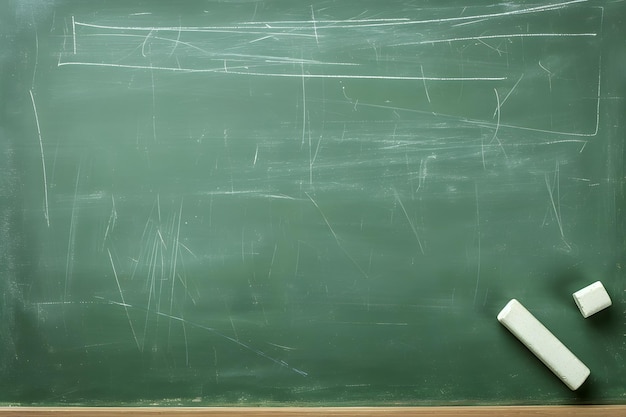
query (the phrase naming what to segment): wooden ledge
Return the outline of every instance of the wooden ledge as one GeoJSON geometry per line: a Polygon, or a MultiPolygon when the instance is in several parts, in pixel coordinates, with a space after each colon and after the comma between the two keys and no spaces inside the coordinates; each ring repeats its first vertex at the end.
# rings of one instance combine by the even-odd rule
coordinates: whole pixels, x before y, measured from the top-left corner
{"type": "Polygon", "coordinates": [[[27,407],[0,407],[0,416],[40,417],[61,416],[80,417],[84,416],[109,417],[116,417],[129,415],[146,417],[159,416],[174,416],[178,417],[193,416],[227,417],[242,416],[252,417],[289,416],[337,416],[348,417],[367,416],[371,417],[380,416],[397,416],[420,417],[426,416],[447,417],[476,417],[480,416],[517,417],[557,417],[561,416],[576,417],[626,417],[626,404],[616,406],[459,406],[437,407],[278,407],[209,407],[187,408],[174,407],[170,408],[162,407],[27,407]]]}

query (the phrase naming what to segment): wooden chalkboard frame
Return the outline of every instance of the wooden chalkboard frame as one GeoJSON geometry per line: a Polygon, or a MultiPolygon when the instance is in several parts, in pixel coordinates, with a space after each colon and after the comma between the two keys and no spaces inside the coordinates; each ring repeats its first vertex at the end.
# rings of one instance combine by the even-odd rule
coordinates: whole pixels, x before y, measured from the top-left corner
{"type": "Polygon", "coordinates": [[[426,416],[449,417],[495,416],[506,417],[526,416],[535,417],[583,416],[588,417],[620,417],[626,415],[626,405],[586,405],[584,406],[467,406],[419,407],[259,407],[225,407],[205,408],[201,407],[181,408],[141,407],[53,407],[40,408],[36,407],[0,407],[0,416],[40,417],[59,416],[83,417],[84,416],[113,417],[128,415],[147,417],[166,416],[179,416],[183,417],[194,416],[226,417],[237,416],[256,417],[279,416],[338,416],[347,417],[368,416],[372,417],[381,416],[410,416],[417,417],[426,416]]]}

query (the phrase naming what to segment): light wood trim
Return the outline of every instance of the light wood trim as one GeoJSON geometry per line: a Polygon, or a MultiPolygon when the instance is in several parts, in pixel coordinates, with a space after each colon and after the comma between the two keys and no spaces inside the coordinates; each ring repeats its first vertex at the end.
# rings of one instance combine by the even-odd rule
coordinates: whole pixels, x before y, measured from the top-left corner
{"type": "Polygon", "coordinates": [[[184,408],[174,407],[170,408],[160,407],[60,407],[0,407],[0,417],[50,417],[54,416],[85,417],[89,416],[102,417],[138,416],[145,417],[161,417],[166,416],[185,417],[189,416],[230,417],[240,416],[251,417],[285,417],[289,416],[298,417],[332,416],[351,417],[405,416],[410,417],[434,416],[439,417],[476,417],[480,416],[519,417],[626,417],[626,405],[610,406],[582,406],[459,406],[437,407],[282,407],[230,407],[184,408]]]}

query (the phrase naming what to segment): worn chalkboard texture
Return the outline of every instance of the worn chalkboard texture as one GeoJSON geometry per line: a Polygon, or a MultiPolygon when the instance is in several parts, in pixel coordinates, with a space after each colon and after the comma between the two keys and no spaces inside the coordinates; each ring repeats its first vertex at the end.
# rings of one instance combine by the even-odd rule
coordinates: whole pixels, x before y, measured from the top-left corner
{"type": "Polygon", "coordinates": [[[624,294],[626,259],[625,131],[626,3],[619,1],[504,2],[466,1],[243,1],[61,1],[10,0],[0,3],[0,403],[39,405],[398,405],[626,403],[626,302],[624,294]],[[496,315],[510,298],[517,298],[591,369],[590,379],[573,393],[497,322],[496,315]],[[600,279],[614,301],[612,307],[586,320],[579,314],[571,293],[600,279]]]}

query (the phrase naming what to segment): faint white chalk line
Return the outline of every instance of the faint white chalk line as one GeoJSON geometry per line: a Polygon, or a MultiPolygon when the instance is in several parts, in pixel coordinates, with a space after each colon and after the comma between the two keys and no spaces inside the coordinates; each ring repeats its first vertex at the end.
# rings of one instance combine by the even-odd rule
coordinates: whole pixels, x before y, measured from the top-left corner
{"type": "Polygon", "coordinates": [[[72,16],[72,28],[73,46],[73,53],[75,56],[77,52],[76,33],[76,25],[75,18],[76,17],[72,16]]]}
{"type": "MultiPolygon", "coordinates": [[[[435,23],[439,23],[471,21],[479,19],[485,20],[493,18],[516,15],[528,14],[561,9],[574,4],[588,2],[588,0],[574,0],[566,2],[556,3],[516,10],[495,13],[432,19],[396,21],[390,22],[366,22],[363,24],[349,24],[351,20],[339,21],[340,25],[334,25],[320,26],[321,21],[318,21],[318,30],[331,29],[342,29],[371,27],[413,25],[435,23]]],[[[304,30],[303,26],[271,26],[272,29],[295,30],[304,30]]],[[[281,22],[277,22],[274,24],[281,24],[281,22]]]]}
{"type": "Polygon", "coordinates": [[[34,89],[37,72],[38,63],[39,59],[39,40],[37,31],[35,31],[35,58],[33,68],[33,72],[31,86],[31,91],[34,89]]]}
{"type": "Polygon", "coordinates": [[[129,308],[141,310],[145,311],[147,313],[152,313],[156,315],[180,322],[195,328],[201,329],[225,339],[253,353],[274,363],[290,370],[302,376],[308,376],[307,372],[298,369],[290,366],[286,361],[277,359],[254,347],[239,340],[220,332],[214,328],[190,321],[186,319],[158,311],[155,311],[125,303],[123,300],[121,303],[99,297],[94,297],[114,305],[123,306],[126,310],[129,308]]]}
{"type": "Polygon", "coordinates": [[[108,255],[110,260],[114,276],[120,295],[121,300],[124,307],[127,318],[134,338],[136,344],[139,351],[142,350],[137,338],[128,310],[128,308],[130,305],[125,302],[122,290],[119,281],[115,266],[112,257],[110,250],[107,248],[108,255]]]}
{"type": "MultiPolygon", "coordinates": [[[[541,133],[562,135],[578,137],[596,137],[599,131],[600,121],[600,112],[602,69],[602,56],[599,57],[598,72],[597,91],[596,114],[596,121],[594,131],[589,133],[573,132],[534,128],[515,125],[503,124],[499,124],[499,128],[508,128],[541,133]]],[[[495,124],[482,121],[467,119],[460,119],[464,122],[481,126],[486,126],[493,127],[495,124]]]]}
{"type": "MultiPolygon", "coordinates": [[[[333,20],[317,20],[317,23],[331,24],[342,23],[361,23],[384,22],[395,22],[410,21],[410,18],[374,18],[370,19],[355,19],[333,20]]],[[[311,20],[293,20],[291,21],[274,21],[242,22],[238,24],[243,25],[270,25],[268,26],[279,24],[310,24],[314,22],[311,20]]]]}
{"type": "Polygon", "coordinates": [[[301,63],[302,89],[302,142],[301,147],[304,146],[305,139],[306,125],[306,91],[305,86],[304,69],[302,64],[301,63]]]}
{"type": "Polygon", "coordinates": [[[497,89],[494,88],[494,92],[496,97],[496,104],[497,118],[496,125],[495,127],[493,136],[490,142],[490,143],[496,140],[503,152],[506,158],[508,159],[508,156],[500,140],[497,135],[500,127],[500,107],[501,105],[497,89]]]}
{"type": "Polygon", "coordinates": [[[269,73],[255,72],[233,71],[225,71],[223,67],[212,69],[197,69],[170,67],[120,64],[108,63],[86,62],[79,62],[69,61],[67,62],[60,62],[57,66],[68,66],[70,65],[135,69],[156,70],[189,73],[208,73],[229,74],[251,76],[259,76],[285,78],[330,79],[359,79],[382,80],[392,80],[419,81],[423,80],[428,81],[500,81],[507,80],[509,77],[432,77],[410,76],[396,76],[356,74],[315,74],[307,73],[303,74],[289,73],[269,73]]]}
{"type": "Polygon", "coordinates": [[[481,270],[481,239],[480,222],[479,199],[478,186],[476,182],[475,185],[476,215],[477,239],[477,251],[478,249],[477,258],[478,256],[477,263],[476,279],[473,303],[475,307],[476,301],[479,287],[481,270]]]}
{"type": "Polygon", "coordinates": [[[67,299],[68,287],[72,278],[74,262],[76,237],[76,227],[78,216],[78,207],[77,203],[78,199],[78,193],[80,182],[82,162],[79,162],[75,181],[74,192],[68,237],[65,278],[63,299],[67,299]]]}
{"type": "Polygon", "coordinates": [[[431,103],[430,95],[429,94],[424,73],[423,65],[420,65],[422,79],[426,96],[428,103],[431,103]]]}
{"type": "Polygon", "coordinates": [[[141,54],[144,58],[146,57],[145,50],[146,45],[153,32],[154,31],[150,31],[145,37],[143,43],[142,41],[141,50],[141,54]]]}
{"type": "MultiPolygon", "coordinates": [[[[181,29],[179,26],[179,31],[178,31],[176,40],[173,42],[175,42],[174,46],[170,52],[169,57],[171,57],[174,53],[176,49],[181,42],[180,41],[181,33],[181,29]]],[[[179,16],[179,24],[182,28],[181,20],[179,16]]]]}
{"type": "Polygon", "coordinates": [[[317,26],[315,18],[313,5],[311,3],[311,9],[312,21],[315,39],[317,44],[319,45],[319,39],[317,30],[317,26]]]}
{"type": "MultiPolygon", "coordinates": [[[[463,21],[469,21],[479,19],[487,19],[508,16],[534,13],[560,9],[575,4],[588,2],[588,0],[572,0],[569,1],[503,12],[484,14],[433,19],[415,20],[393,19],[377,21],[369,19],[364,20],[310,21],[279,21],[270,23],[248,22],[241,23],[230,26],[210,26],[180,27],[165,26],[161,27],[153,26],[118,26],[100,25],[81,22],[74,22],[78,26],[115,30],[138,31],[170,31],[197,32],[221,30],[273,29],[284,30],[308,30],[309,27],[301,23],[315,24],[317,30],[332,29],[344,29],[370,27],[410,25],[434,23],[441,23],[463,21]],[[286,24],[296,26],[276,26],[286,24]],[[319,25],[323,23],[331,23],[327,25],[319,25]]],[[[282,33],[279,35],[304,35],[293,33],[282,33]]],[[[316,35],[306,35],[312,37],[316,35]]]]}
{"type": "Polygon", "coordinates": [[[42,167],[42,171],[44,187],[44,216],[48,227],[50,226],[49,215],[48,190],[48,186],[44,153],[42,137],[39,120],[37,109],[32,89],[29,91],[32,105],[35,117],[36,126],[37,130],[40,150],[42,167]]]}
{"type": "Polygon", "coordinates": [[[593,37],[597,36],[597,33],[518,33],[514,34],[484,35],[479,36],[465,37],[451,38],[432,40],[427,40],[416,42],[405,43],[394,45],[399,46],[418,45],[465,41],[474,40],[478,40],[518,38],[548,37],[593,37]]]}
{"type": "Polygon", "coordinates": [[[369,280],[369,276],[350,254],[344,247],[341,242],[338,236],[330,224],[328,219],[315,200],[311,196],[307,191],[305,194],[310,200],[316,208],[326,224],[335,240],[337,245],[346,256],[365,278],[369,280]]]}
{"type": "Polygon", "coordinates": [[[396,190],[394,188],[394,193],[395,197],[399,204],[407,220],[416,239],[421,253],[425,254],[423,246],[419,235],[416,228],[415,227],[409,216],[407,211],[396,190]]]}
{"type": "MultiPolygon", "coordinates": [[[[118,26],[100,25],[81,22],[75,22],[76,26],[108,30],[130,31],[153,32],[171,32],[175,31],[186,32],[223,33],[251,34],[260,35],[281,36],[294,37],[315,38],[314,34],[284,32],[277,32],[257,31],[264,28],[251,28],[236,26],[195,27],[187,27],[179,26],[175,27],[139,26],[135,27],[129,26],[130,27],[118,26]]],[[[305,29],[301,27],[298,29],[305,29]]]]}
{"type": "Polygon", "coordinates": [[[542,65],[540,61],[538,61],[538,65],[548,74],[549,90],[551,94],[552,90],[552,78],[554,74],[547,68],[543,65],[542,65]]]}
{"type": "Polygon", "coordinates": [[[567,241],[565,237],[564,232],[562,221],[560,201],[560,174],[559,163],[557,159],[555,169],[555,174],[553,184],[551,187],[549,183],[548,173],[545,173],[545,181],[546,185],[549,195],[552,208],[559,228],[561,239],[570,251],[571,250],[571,246],[567,241]],[[556,197],[555,199],[553,188],[556,188],[556,197]]]}
{"type": "Polygon", "coordinates": [[[499,110],[505,103],[509,97],[517,87],[519,83],[520,83],[524,76],[523,72],[520,77],[511,89],[506,95],[502,101],[501,100],[500,106],[496,107],[493,114],[492,118],[496,118],[496,114],[499,110]]]}

